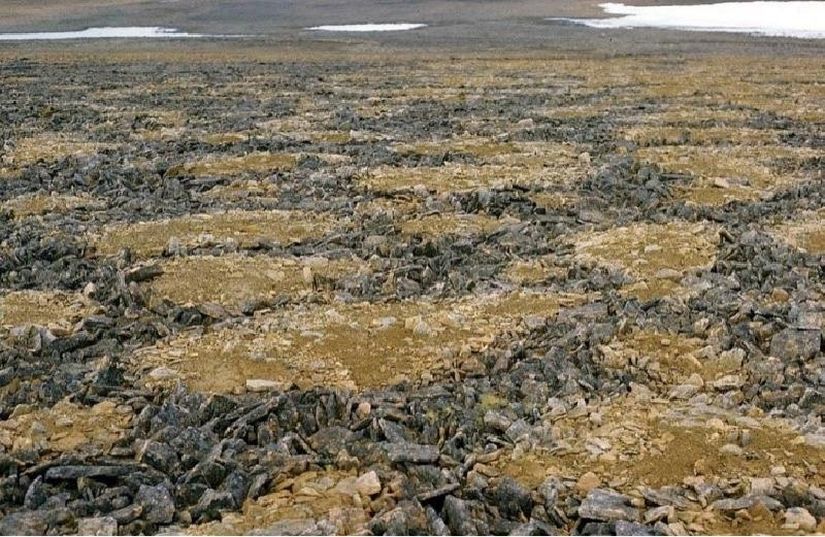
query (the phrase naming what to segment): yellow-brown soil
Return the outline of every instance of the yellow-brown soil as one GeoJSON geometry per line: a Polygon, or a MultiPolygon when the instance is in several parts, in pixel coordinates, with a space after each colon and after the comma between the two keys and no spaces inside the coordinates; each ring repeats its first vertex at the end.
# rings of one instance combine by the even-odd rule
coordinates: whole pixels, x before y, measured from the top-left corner
{"type": "Polygon", "coordinates": [[[542,318],[552,317],[560,307],[580,303],[585,297],[534,293],[515,293],[451,302],[410,301],[380,304],[357,304],[299,307],[280,313],[267,315],[252,323],[195,336],[184,335],[140,352],[135,366],[145,369],[164,366],[174,369],[194,389],[210,392],[240,391],[248,379],[262,379],[297,384],[303,387],[318,385],[336,385],[354,388],[379,386],[458,366],[461,360],[486,347],[498,334],[518,328],[522,320],[531,316],[542,318]]]}
{"type": "Polygon", "coordinates": [[[283,244],[288,244],[322,236],[333,227],[334,221],[329,217],[321,214],[297,211],[230,211],[221,213],[194,215],[172,219],[109,227],[94,241],[99,254],[114,255],[124,248],[128,248],[136,255],[142,257],[156,256],[162,253],[171,238],[176,238],[184,245],[201,242],[206,239],[221,241],[234,240],[243,245],[259,240],[267,240],[283,244]]]}

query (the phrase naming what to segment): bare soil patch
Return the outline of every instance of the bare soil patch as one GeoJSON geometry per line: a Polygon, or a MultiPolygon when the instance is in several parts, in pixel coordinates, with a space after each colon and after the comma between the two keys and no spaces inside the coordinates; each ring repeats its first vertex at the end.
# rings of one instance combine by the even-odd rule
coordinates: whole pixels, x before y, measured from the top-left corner
{"type": "Polygon", "coordinates": [[[81,294],[56,291],[13,291],[0,294],[0,326],[12,326],[31,325],[69,327],[81,318],[94,312],[95,308],[94,304],[81,294]]]}
{"type": "Polygon", "coordinates": [[[135,254],[141,257],[157,256],[162,253],[171,239],[175,238],[183,244],[202,242],[233,240],[244,246],[254,241],[267,240],[285,244],[321,237],[333,227],[335,221],[324,215],[300,211],[229,211],[221,213],[204,214],[126,225],[111,226],[96,238],[95,245],[101,255],[112,255],[127,247],[135,254]]]}
{"type": "Polygon", "coordinates": [[[239,307],[246,301],[256,299],[268,299],[284,295],[291,296],[306,295],[315,289],[326,288],[325,282],[346,275],[357,274],[360,269],[364,269],[364,263],[348,259],[331,260],[322,257],[306,258],[276,258],[260,256],[254,257],[236,255],[218,256],[194,256],[172,259],[161,264],[163,274],[149,284],[155,299],[166,299],[179,304],[202,304],[212,302],[226,306],[239,307]]]}
{"type": "Polygon", "coordinates": [[[141,351],[135,365],[146,370],[156,367],[167,367],[179,372],[180,377],[195,389],[211,392],[228,392],[242,390],[248,380],[263,379],[307,387],[315,385],[337,385],[355,389],[386,385],[459,366],[460,359],[468,358],[493,341],[497,335],[516,328],[527,317],[549,318],[561,307],[581,302],[584,297],[531,293],[515,293],[452,302],[409,301],[381,304],[358,304],[299,307],[284,313],[265,316],[255,322],[198,335],[183,335],[157,347],[141,351]]]}
{"type": "Polygon", "coordinates": [[[717,236],[711,225],[675,221],[667,224],[636,224],[632,226],[620,227],[601,232],[585,233],[574,238],[577,255],[582,260],[616,267],[625,271],[637,281],[625,288],[626,293],[644,300],[676,293],[680,290],[679,280],[690,272],[709,267],[715,259],[717,236]]]}

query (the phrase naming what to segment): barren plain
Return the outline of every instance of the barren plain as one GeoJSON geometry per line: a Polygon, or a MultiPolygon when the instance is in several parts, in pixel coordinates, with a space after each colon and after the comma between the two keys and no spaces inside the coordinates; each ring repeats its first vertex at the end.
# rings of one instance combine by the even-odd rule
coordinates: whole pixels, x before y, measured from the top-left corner
{"type": "MultiPolygon", "coordinates": [[[[643,31],[608,41],[596,31],[562,26],[541,45],[539,24],[517,47],[502,33],[455,45],[446,30],[374,38],[296,37],[282,46],[274,38],[129,44],[11,45],[0,47],[0,533],[233,534],[799,534],[825,530],[825,382],[822,332],[825,328],[825,72],[821,43],[643,31]]],[[[33,2],[11,22],[22,26],[44,20],[33,2]]],[[[572,3],[557,2],[560,16],[576,10],[572,3]]]]}

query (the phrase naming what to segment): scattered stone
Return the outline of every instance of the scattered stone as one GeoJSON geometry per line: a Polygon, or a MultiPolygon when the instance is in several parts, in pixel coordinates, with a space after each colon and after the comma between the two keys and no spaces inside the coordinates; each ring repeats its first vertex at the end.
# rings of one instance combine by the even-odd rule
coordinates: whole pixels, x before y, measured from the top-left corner
{"type": "Polygon", "coordinates": [[[805,509],[801,507],[794,507],[786,510],[784,514],[784,520],[783,529],[800,530],[808,532],[813,532],[817,526],[817,520],[805,509]]]}
{"type": "Polygon", "coordinates": [[[253,392],[255,393],[273,391],[284,391],[288,386],[284,383],[281,382],[263,379],[248,379],[245,384],[247,391],[253,392]]]}
{"type": "Polygon", "coordinates": [[[381,483],[376,471],[371,471],[358,477],[355,483],[355,488],[358,493],[365,497],[373,496],[381,491],[381,483]]]}
{"type": "Polygon", "coordinates": [[[771,338],[770,349],[770,354],[783,360],[789,360],[800,359],[805,360],[813,358],[819,351],[821,346],[821,330],[800,330],[793,328],[786,328],[771,338]]]}
{"type": "Polygon", "coordinates": [[[135,498],[135,502],[143,507],[143,513],[144,517],[148,522],[156,524],[167,524],[172,522],[175,514],[175,505],[174,500],[168,489],[161,485],[153,486],[141,485],[135,498]]]}
{"type": "Polygon", "coordinates": [[[170,380],[179,378],[179,373],[171,368],[163,367],[158,367],[149,372],[148,376],[152,379],[158,381],[170,380]]]}
{"type": "Polygon", "coordinates": [[[631,506],[631,498],[607,489],[591,489],[579,507],[578,513],[581,518],[588,519],[606,521],[614,521],[618,520],[631,521],[638,521],[641,517],[638,509],[631,506]]]}
{"type": "Polygon", "coordinates": [[[825,529],[825,492],[818,486],[825,459],[822,272],[824,251],[818,88],[810,79],[820,66],[793,46],[769,62],[681,61],[676,79],[668,62],[646,62],[642,70],[631,53],[604,59],[430,61],[393,70],[381,63],[246,61],[175,70],[169,88],[143,84],[163,69],[136,60],[103,67],[66,56],[56,68],[45,55],[5,58],[0,155],[0,367],[0,534],[436,534],[608,534],[801,533],[825,529]],[[605,84],[632,69],[622,84],[605,84]]]}
{"type": "Polygon", "coordinates": [[[403,463],[424,464],[436,462],[440,455],[438,449],[433,446],[408,443],[386,443],[385,448],[389,460],[394,463],[403,463]]]}
{"type": "Polygon", "coordinates": [[[219,518],[220,512],[226,510],[236,507],[232,495],[228,492],[221,492],[210,489],[203,494],[195,507],[191,509],[192,519],[201,523],[219,518]]]}
{"type": "Polygon", "coordinates": [[[508,518],[517,518],[521,516],[529,515],[532,510],[533,504],[530,492],[513,479],[506,476],[500,481],[493,494],[496,504],[508,518]]]}
{"type": "Polygon", "coordinates": [[[82,518],[77,521],[77,533],[81,535],[106,536],[114,536],[118,534],[118,523],[113,517],[99,517],[97,518],[82,518]]]}

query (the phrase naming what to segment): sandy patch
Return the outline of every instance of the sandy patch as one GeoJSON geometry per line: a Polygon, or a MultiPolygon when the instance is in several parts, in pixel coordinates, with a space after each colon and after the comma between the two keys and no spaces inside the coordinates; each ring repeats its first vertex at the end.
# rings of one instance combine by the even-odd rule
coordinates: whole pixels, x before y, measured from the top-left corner
{"type": "Polygon", "coordinates": [[[134,224],[109,226],[93,241],[100,255],[114,255],[125,247],[140,257],[158,256],[162,253],[171,239],[175,238],[183,245],[200,244],[214,242],[236,241],[240,246],[247,246],[257,241],[271,241],[281,244],[288,244],[322,236],[333,227],[334,221],[326,215],[300,211],[230,211],[221,213],[203,214],[134,224]]]}
{"type": "Polygon", "coordinates": [[[84,195],[77,196],[73,195],[53,194],[35,194],[19,196],[11,199],[3,204],[3,208],[12,212],[15,217],[20,218],[55,213],[66,213],[77,209],[100,210],[105,208],[105,203],[101,200],[84,195]]]}
{"type": "Polygon", "coordinates": [[[296,258],[249,257],[237,255],[218,256],[195,256],[171,259],[162,263],[163,274],[149,284],[155,300],[166,299],[176,303],[200,304],[214,302],[226,306],[238,307],[247,300],[271,298],[282,295],[295,296],[304,295],[332,280],[351,274],[357,274],[364,264],[354,260],[334,260],[318,257],[300,259],[296,258]]]}
{"type": "Polygon", "coordinates": [[[823,210],[806,212],[800,215],[792,221],[782,225],[773,228],[772,233],[777,239],[788,243],[795,247],[814,255],[820,255],[825,254],[825,209],[823,210]]]}
{"type": "Polygon", "coordinates": [[[0,293],[0,326],[14,326],[29,325],[52,326],[64,328],[68,328],[85,316],[90,315],[95,311],[94,305],[81,294],[58,291],[39,291],[28,290],[0,293]]]}
{"type": "Polygon", "coordinates": [[[601,232],[583,233],[574,238],[577,257],[581,260],[621,268],[637,281],[623,289],[628,294],[644,300],[680,293],[681,287],[678,282],[690,272],[710,267],[715,260],[717,236],[714,230],[708,225],[676,221],[665,224],[637,224],[625,227],[620,227],[601,232]]]}
{"type": "Polygon", "coordinates": [[[271,314],[246,324],[201,335],[184,335],[139,352],[135,359],[136,366],[148,371],[157,367],[169,367],[195,389],[208,392],[226,392],[242,390],[248,379],[262,379],[308,387],[315,385],[336,385],[353,389],[384,385],[456,367],[460,361],[485,348],[498,334],[518,329],[526,318],[549,318],[562,307],[583,302],[583,296],[528,293],[514,293],[444,302],[410,301],[376,304],[363,303],[325,306],[301,306],[289,311],[271,314]]]}
{"type": "Polygon", "coordinates": [[[118,406],[112,401],[105,401],[91,407],[82,407],[65,400],[59,402],[49,409],[37,410],[24,409],[24,405],[19,406],[8,420],[0,421],[0,445],[12,451],[27,449],[37,449],[56,453],[86,451],[107,451],[117,441],[126,436],[133,414],[130,406],[118,406]]]}
{"type": "Polygon", "coordinates": [[[418,235],[431,236],[454,235],[464,236],[481,235],[492,233],[506,226],[518,223],[516,219],[507,217],[497,218],[481,214],[465,214],[446,213],[425,216],[405,221],[401,225],[401,232],[405,235],[418,235]]]}

